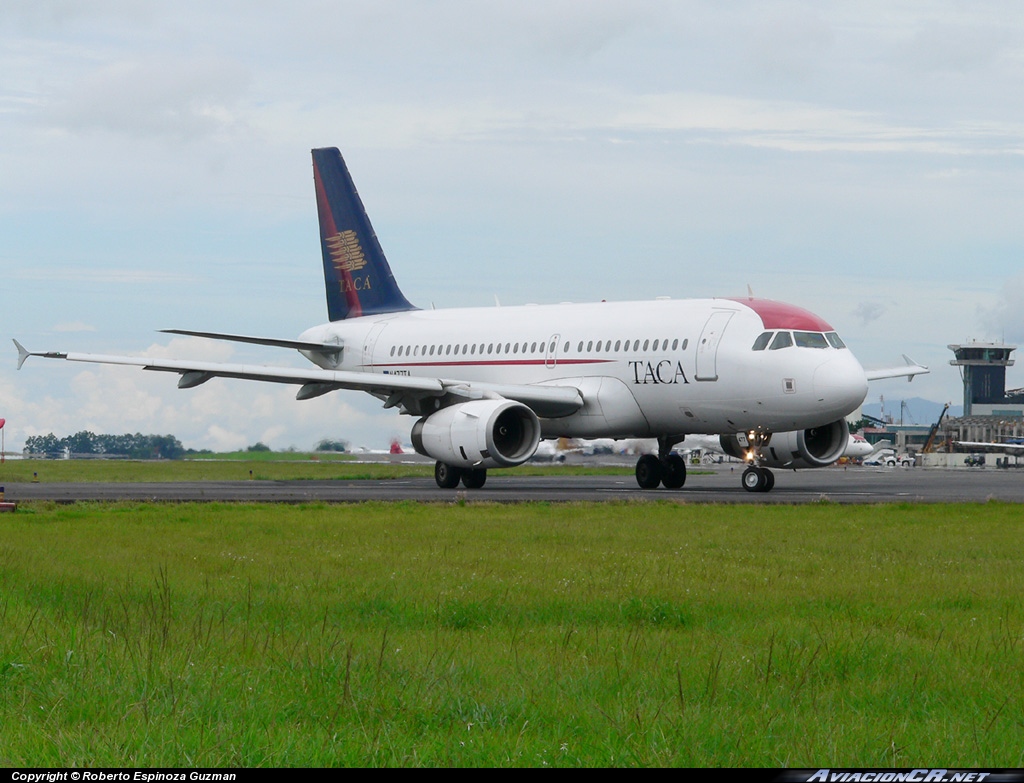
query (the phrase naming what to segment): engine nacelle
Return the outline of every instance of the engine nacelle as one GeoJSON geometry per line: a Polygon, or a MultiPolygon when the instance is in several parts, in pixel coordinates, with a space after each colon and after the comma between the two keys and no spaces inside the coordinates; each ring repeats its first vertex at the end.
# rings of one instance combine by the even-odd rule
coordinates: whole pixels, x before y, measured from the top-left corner
{"type": "Polygon", "coordinates": [[[476,400],[449,406],[414,423],[411,435],[412,444],[417,452],[450,465],[463,468],[512,467],[523,463],[534,454],[540,442],[541,430],[538,418],[530,408],[520,403],[507,400],[476,400]]]}
{"type": "MultiPolygon", "coordinates": [[[[844,418],[823,426],[797,431],[773,433],[767,443],[761,447],[761,466],[782,469],[802,469],[828,467],[842,456],[849,444],[849,426],[844,418]]],[[[741,445],[735,435],[721,435],[720,440],[723,450],[731,456],[747,461],[750,448],[741,445]]]]}

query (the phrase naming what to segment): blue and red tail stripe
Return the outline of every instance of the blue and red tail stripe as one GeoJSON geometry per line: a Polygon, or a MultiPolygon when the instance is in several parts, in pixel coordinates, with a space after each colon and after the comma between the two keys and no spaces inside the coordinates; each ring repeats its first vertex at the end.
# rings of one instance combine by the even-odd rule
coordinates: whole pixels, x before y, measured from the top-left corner
{"type": "Polygon", "coordinates": [[[312,149],[313,165],[329,319],[335,321],[362,316],[404,311],[417,309],[403,295],[397,284],[340,152],[337,148],[312,149]]]}

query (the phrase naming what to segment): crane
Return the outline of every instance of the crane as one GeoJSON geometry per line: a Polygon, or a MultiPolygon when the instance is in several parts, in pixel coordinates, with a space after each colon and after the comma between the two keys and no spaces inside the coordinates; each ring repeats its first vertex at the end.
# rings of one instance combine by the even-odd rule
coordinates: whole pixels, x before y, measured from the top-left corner
{"type": "Polygon", "coordinates": [[[952,403],[947,402],[934,425],[930,429],[928,437],[922,449],[922,453],[930,453],[934,446],[934,440],[943,419],[952,403]]]}

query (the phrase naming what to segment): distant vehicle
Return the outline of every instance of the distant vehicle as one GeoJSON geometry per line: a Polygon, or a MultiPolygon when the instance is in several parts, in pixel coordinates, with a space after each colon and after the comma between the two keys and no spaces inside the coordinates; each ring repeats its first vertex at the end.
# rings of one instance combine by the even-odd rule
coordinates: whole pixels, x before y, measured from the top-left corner
{"type": "Polygon", "coordinates": [[[912,467],[914,464],[914,458],[907,454],[897,455],[895,451],[891,449],[882,449],[875,454],[863,460],[862,464],[866,466],[885,467],[894,467],[898,466],[907,467],[912,467]]]}
{"type": "Polygon", "coordinates": [[[965,458],[964,464],[969,467],[983,467],[986,462],[984,454],[972,454],[965,458]]]}

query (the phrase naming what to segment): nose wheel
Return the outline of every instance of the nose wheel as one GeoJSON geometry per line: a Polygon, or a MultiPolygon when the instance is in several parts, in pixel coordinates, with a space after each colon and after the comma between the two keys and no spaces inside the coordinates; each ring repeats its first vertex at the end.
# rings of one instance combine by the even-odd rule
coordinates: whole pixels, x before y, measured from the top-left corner
{"type": "Polygon", "coordinates": [[[769,492],[774,486],[775,481],[773,472],[766,468],[753,466],[746,469],[743,473],[741,478],[742,484],[744,489],[750,492],[769,492]]]}

